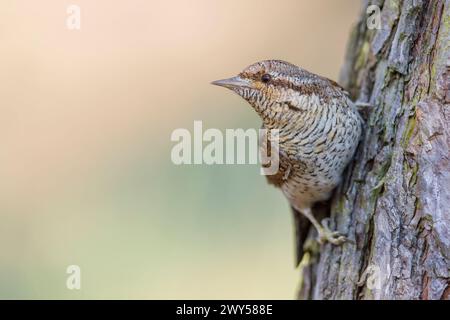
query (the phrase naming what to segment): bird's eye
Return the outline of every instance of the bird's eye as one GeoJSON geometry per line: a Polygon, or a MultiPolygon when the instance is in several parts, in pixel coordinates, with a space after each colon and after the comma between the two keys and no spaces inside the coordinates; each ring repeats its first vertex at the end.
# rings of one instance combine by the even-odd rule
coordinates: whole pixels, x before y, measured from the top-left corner
{"type": "Polygon", "coordinates": [[[272,78],[271,75],[266,73],[267,74],[265,74],[261,77],[261,81],[264,83],[268,83],[270,82],[272,78]]]}

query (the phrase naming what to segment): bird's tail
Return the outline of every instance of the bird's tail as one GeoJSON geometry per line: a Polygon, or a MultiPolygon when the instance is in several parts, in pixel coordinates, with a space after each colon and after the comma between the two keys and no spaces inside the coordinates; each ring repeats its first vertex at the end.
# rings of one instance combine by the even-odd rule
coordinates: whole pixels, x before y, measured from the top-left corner
{"type": "MultiPolygon", "coordinates": [[[[295,239],[295,245],[296,255],[295,266],[298,267],[303,257],[304,252],[305,248],[304,247],[305,241],[309,233],[311,223],[309,219],[300,212],[295,209],[296,208],[291,207],[292,209],[294,219],[295,239]]],[[[311,208],[313,216],[320,221],[324,218],[329,216],[331,207],[331,201],[321,201],[323,202],[318,202],[311,208]]]]}
{"type": "Polygon", "coordinates": [[[303,214],[292,207],[293,216],[295,233],[295,265],[297,268],[301,261],[303,256],[304,250],[303,246],[309,231],[310,223],[309,219],[304,216],[303,214]]]}

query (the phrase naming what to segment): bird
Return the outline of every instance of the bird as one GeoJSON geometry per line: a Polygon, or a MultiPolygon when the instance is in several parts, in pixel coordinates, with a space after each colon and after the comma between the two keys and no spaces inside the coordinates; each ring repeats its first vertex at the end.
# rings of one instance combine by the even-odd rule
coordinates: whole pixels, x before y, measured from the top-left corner
{"type": "Polygon", "coordinates": [[[291,206],[294,218],[296,254],[295,262],[298,267],[304,253],[304,244],[311,225],[317,230],[318,242],[322,244],[328,242],[334,245],[341,245],[348,240],[344,235],[329,228],[327,218],[319,223],[313,211],[313,205],[329,200],[335,189],[342,181],[344,170],[353,158],[361,137],[364,121],[359,113],[356,105],[345,90],[334,81],[282,60],[264,60],[252,64],[235,76],[221,80],[213,81],[212,84],[229,89],[247,101],[262,120],[262,128],[268,131],[278,130],[278,145],[279,169],[275,174],[266,176],[268,182],[281,190],[291,206]]]}

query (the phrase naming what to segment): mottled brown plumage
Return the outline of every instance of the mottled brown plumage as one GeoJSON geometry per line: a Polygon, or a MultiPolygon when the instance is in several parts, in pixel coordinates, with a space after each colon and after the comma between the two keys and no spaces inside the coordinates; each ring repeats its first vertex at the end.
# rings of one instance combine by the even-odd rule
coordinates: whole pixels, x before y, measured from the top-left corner
{"type": "Polygon", "coordinates": [[[303,244],[310,221],[318,231],[320,242],[327,241],[337,245],[344,242],[345,238],[338,233],[331,231],[326,225],[318,223],[313,215],[311,208],[317,202],[329,199],[334,188],[340,183],[343,171],[352,158],[360,138],[362,127],[362,120],[355,106],[346,93],[336,82],[309,72],[287,62],[276,60],[266,60],[254,64],[248,67],[237,76],[229,79],[221,80],[212,83],[231,89],[249,102],[263,121],[263,129],[279,129],[279,148],[280,168],[276,175],[267,176],[268,182],[280,188],[293,208],[296,226],[297,252],[297,264],[300,260],[303,252],[303,244]]]}

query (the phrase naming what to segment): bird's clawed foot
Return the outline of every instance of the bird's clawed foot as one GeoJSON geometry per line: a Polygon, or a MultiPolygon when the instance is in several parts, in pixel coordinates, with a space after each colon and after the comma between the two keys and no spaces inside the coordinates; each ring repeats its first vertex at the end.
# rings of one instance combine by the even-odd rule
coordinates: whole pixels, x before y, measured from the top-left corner
{"type": "Polygon", "coordinates": [[[329,220],[325,218],[322,222],[321,228],[317,230],[319,234],[318,239],[319,243],[323,244],[327,242],[329,242],[335,245],[341,245],[345,242],[349,241],[346,237],[337,231],[333,231],[328,227],[329,220]]]}

